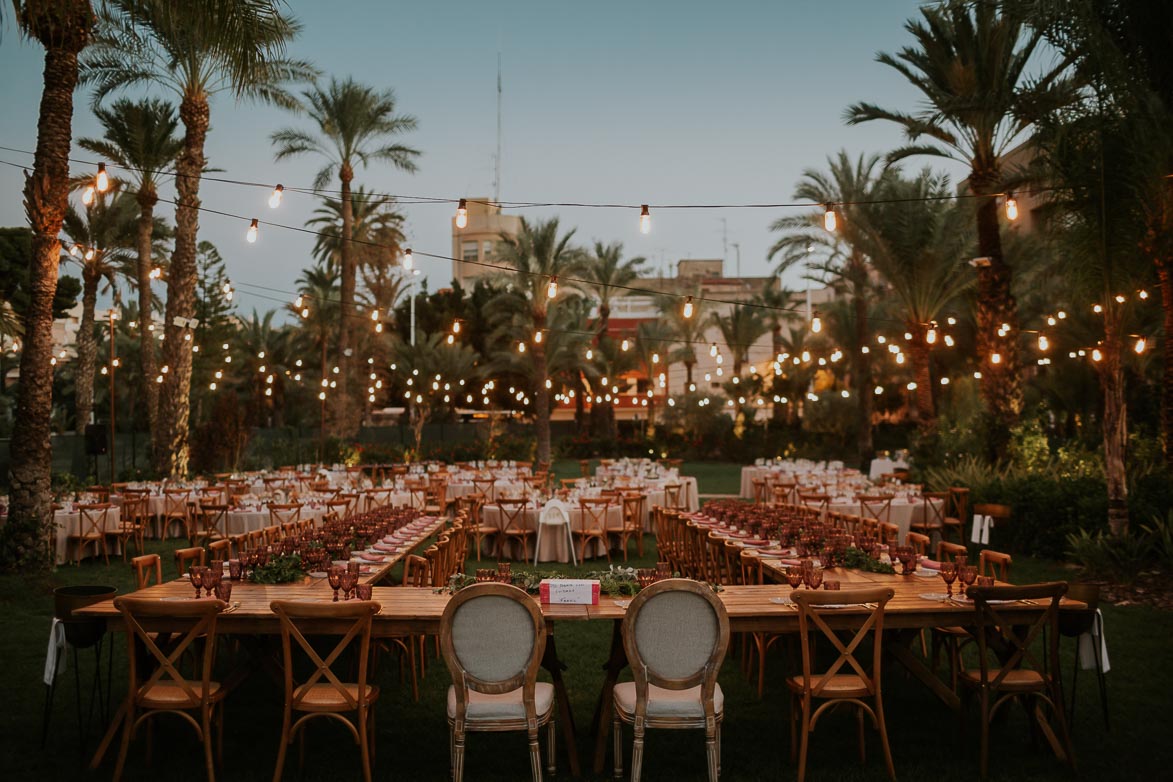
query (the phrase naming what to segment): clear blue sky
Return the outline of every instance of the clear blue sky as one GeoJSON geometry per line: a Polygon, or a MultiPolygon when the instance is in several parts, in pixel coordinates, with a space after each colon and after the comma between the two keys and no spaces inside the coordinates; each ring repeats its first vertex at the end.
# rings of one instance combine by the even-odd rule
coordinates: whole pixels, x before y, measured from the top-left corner
{"type": "MultiPolygon", "coordinates": [[[[901,25],[920,5],[914,0],[660,0],[639,3],[611,1],[415,2],[293,0],[291,8],[306,28],[289,53],[314,61],[325,74],[350,75],[379,88],[395,88],[400,110],[417,116],[420,129],[403,140],[424,151],[416,175],[405,175],[382,166],[360,172],[357,181],[377,191],[450,197],[490,195],[495,143],[495,71],[498,48],[502,52],[504,79],[503,200],[709,203],[788,201],[804,167],[821,167],[836,149],[885,152],[901,140],[896,130],[881,124],[847,128],[841,118],[848,103],[863,99],[894,107],[913,108],[918,95],[892,70],[873,62],[877,50],[893,51],[909,41],[901,25]]],[[[727,221],[729,274],[734,274],[734,243],[740,243],[742,274],[767,274],[768,225],[779,214],[756,210],[655,213],[651,235],[639,235],[635,212],[563,208],[559,214],[581,241],[621,239],[630,255],[641,254],[670,269],[678,258],[722,257],[724,216],[727,221]]],[[[213,103],[208,160],[234,178],[308,186],[317,167],[315,158],[273,164],[269,133],[299,119],[274,108],[238,104],[223,95],[213,103]]],[[[250,294],[245,282],[291,291],[301,268],[310,264],[311,237],[267,229],[256,246],[244,244],[244,223],[204,214],[200,234],[218,245],[238,286],[240,311],[281,306],[250,294]]],[[[0,145],[32,150],[41,82],[41,50],[7,29],[0,41],[0,145]]],[[[206,207],[301,225],[314,207],[308,196],[290,195],[278,214],[267,209],[264,192],[205,182],[201,194],[206,207]]],[[[450,254],[450,205],[407,206],[409,240],[416,250],[450,254]]],[[[0,166],[0,225],[22,224],[20,171],[0,166]]],[[[100,134],[84,92],[78,94],[75,136],[100,134]]],[[[423,261],[432,289],[448,283],[449,262],[423,261]]],[[[24,163],[32,159],[4,151],[0,159],[24,163]]]]}

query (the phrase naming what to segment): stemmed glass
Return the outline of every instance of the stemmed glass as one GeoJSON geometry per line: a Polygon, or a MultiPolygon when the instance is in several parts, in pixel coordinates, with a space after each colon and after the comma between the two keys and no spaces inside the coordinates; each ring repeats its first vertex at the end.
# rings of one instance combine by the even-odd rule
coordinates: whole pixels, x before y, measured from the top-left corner
{"type": "Polygon", "coordinates": [[[978,572],[977,567],[970,565],[965,565],[958,568],[959,578],[964,585],[963,595],[967,593],[968,589],[976,580],[978,572]]]}
{"type": "Polygon", "coordinates": [[[343,595],[343,600],[349,600],[357,582],[357,576],[348,571],[341,573],[340,580],[340,585],[343,595]]]}
{"type": "Polygon", "coordinates": [[[810,567],[803,571],[803,580],[808,588],[817,590],[820,586],[823,580],[823,568],[810,567]]]}
{"type": "Polygon", "coordinates": [[[199,598],[202,585],[202,571],[206,569],[202,566],[193,566],[189,568],[189,579],[195,591],[195,599],[199,598]]]}
{"type": "Polygon", "coordinates": [[[946,585],[947,593],[947,598],[952,599],[953,593],[953,584],[956,580],[958,575],[956,563],[951,562],[941,562],[940,574],[946,585]]]}
{"type": "Polygon", "coordinates": [[[339,589],[341,585],[341,578],[343,571],[342,566],[332,565],[329,570],[327,576],[328,584],[333,591],[333,602],[337,602],[339,589]]]}
{"type": "Polygon", "coordinates": [[[802,584],[804,579],[803,574],[803,568],[798,566],[788,566],[785,571],[785,577],[787,582],[792,589],[797,588],[802,584]]]}

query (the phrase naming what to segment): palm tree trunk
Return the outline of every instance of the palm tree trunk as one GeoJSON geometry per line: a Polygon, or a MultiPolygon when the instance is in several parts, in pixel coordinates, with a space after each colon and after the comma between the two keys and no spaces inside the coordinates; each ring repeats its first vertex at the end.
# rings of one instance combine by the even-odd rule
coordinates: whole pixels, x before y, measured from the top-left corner
{"type": "Polygon", "coordinates": [[[77,360],[74,379],[75,391],[75,409],[76,413],[75,430],[79,435],[84,435],[86,425],[89,424],[94,404],[94,381],[96,357],[95,316],[96,298],[100,275],[88,266],[83,272],[83,280],[82,313],[76,341],[77,360]]]}
{"type": "MultiPolygon", "coordinates": [[[[778,356],[783,352],[782,341],[782,324],[776,320],[772,327],[772,363],[778,361],[778,356]]],[[[781,403],[776,401],[772,405],[772,421],[779,429],[784,422],[785,412],[781,403]]],[[[774,374],[771,379],[771,390],[774,396],[780,396],[776,387],[781,379],[781,374],[774,374]]]]}
{"type": "Polygon", "coordinates": [[[1125,465],[1127,438],[1127,411],[1125,395],[1125,381],[1122,354],[1120,309],[1110,305],[1105,314],[1105,337],[1103,347],[1103,360],[1100,367],[1100,381],[1104,399],[1103,422],[1103,435],[1108,498],[1108,520],[1111,534],[1122,535],[1128,532],[1127,475],[1125,465]]]}
{"type": "Polygon", "coordinates": [[[586,386],[581,372],[576,373],[575,400],[575,417],[576,431],[579,437],[585,437],[589,436],[589,422],[585,408],[586,396],[586,386]]]}
{"type": "MultiPolygon", "coordinates": [[[[1003,260],[997,199],[991,195],[982,199],[977,212],[978,252],[989,261],[978,268],[977,327],[977,346],[981,370],[980,392],[989,418],[987,436],[987,456],[993,461],[1003,454],[1010,438],[1010,431],[1021,413],[1023,401],[1018,343],[1019,329],[1016,303],[1011,291],[1011,270],[1003,260]],[[1010,326],[1004,337],[997,334],[1003,324],[1010,326]],[[991,359],[995,354],[1001,359],[996,363],[991,359]]],[[[975,176],[975,192],[986,193],[989,188],[979,187],[975,176]]]]}
{"type": "Polygon", "coordinates": [[[338,338],[338,365],[340,369],[337,388],[333,398],[333,416],[332,427],[335,434],[344,437],[354,436],[358,429],[357,408],[352,397],[351,371],[353,366],[354,304],[356,285],[356,266],[350,240],[353,232],[353,205],[351,197],[351,186],[353,171],[347,161],[340,168],[342,234],[339,249],[341,271],[340,288],[340,318],[338,338]]]}
{"type": "MultiPolygon", "coordinates": [[[[551,461],[549,390],[545,387],[548,374],[546,351],[546,341],[534,343],[532,350],[534,374],[534,400],[536,436],[536,462],[545,463],[551,461]]],[[[545,313],[534,316],[534,325],[535,333],[545,329],[545,313]]]]}
{"type": "Polygon", "coordinates": [[[927,327],[918,322],[906,325],[913,337],[909,342],[909,350],[913,379],[916,384],[915,395],[915,405],[919,427],[923,433],[935,429],[935,410],[930,368],[930,347],[925,339],[927,327]]]}
{"type": "Polygon", "coordinates": [[[868,340],[867,300],[862,296],[858,295],[853,298],[853,305],[855,312],[855,344],[853,352],[853,376],[857,407],[857,456],[859,469],[866,473],[874,452],[872,418],[874,402],[871,386],[871,363],[870,354],[862,351],[868,340]]]}
{"type": "Polygon", "coordinates": [[[1158,275],[1161,287],[1161,295],[1162,315],[1165,338],[1162,342],[1163,350],[1163,363],[1161,393],[1161,425],[1163,434],[1165,461],[1167,469],[1173,470],[1173,340],[1167,336],[1173,334],[1173,272],[1173,258],[1158,265],[1158,275]]]}
{"type": "MultiPolygon", "coordinates": [[[[66,27],[66,33],[53,39],[46,35],[42,93],[32,174],[25,177],[25,208],[33,233],[29,273],[29,303],[25,314],[16,413],[10,448],[9,517],[0,530],[0,566],[7,570],[47,570],[52,562],[47,541],[51,523],[51,445],[53,317],[52,306],[57,284],[60,249],[59,234],[67,207],[73,98],[78,76],[78,54],[85,45],[93,15],[88,2],[73,2],[70,12],[87,23],[66,27]]],[[[37,20],[27,20],[28,29],[34,30],[37,20]]],[[[38,20],[50,27],[55,20],[38,20]]]]}
{"type": "Polygon", "coordinates": [[[168,277],[162,361],[168,371],[163,376],[159,400],[159,433],[155,443],[155,471],[163,475],[179,478],[187,476],[189,461],[190,393],[192,366],[192,343],[183,339],[184,328],[176,325],[176,318],[194,318],[198,275],[196,258],[199,222],[199,194],[200,178],[206,163],[204,150],[209,122],[209,108],[206,94],[185,94],[180,106],[180,116],[185,128],[183,148],[176,165],[176,181],[177,199],[175,241],[168,277]]]}
{"type": "Polygon", "coordinates": [[[158,373],[154,333],[147,328],[152,322],[152,308],[151,273],[153,266],[153,213],[157,197],[153,185],[142,189],[138,195],[140,213],[137,224],[136,242],[137,254],[137,272],[140,339],[140,369],[146,400],[148,430],[154,438],[157,426],[159,392],[155,379],[158,373]]]}
{"type": "Polygon", "coordinates": [[[693,385],[693,370],[695,363],[695,356],[693,361],[684,361],[686,372],[686,382],[685,387],[686,391],[691,393],[693,385]]]}

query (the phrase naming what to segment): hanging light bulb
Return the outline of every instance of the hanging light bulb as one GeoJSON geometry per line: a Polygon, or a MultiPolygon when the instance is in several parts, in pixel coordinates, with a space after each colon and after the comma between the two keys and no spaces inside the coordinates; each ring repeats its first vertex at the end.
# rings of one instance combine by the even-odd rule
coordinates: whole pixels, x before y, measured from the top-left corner
{"type": "Polygon", "coordinates": [[[821,332],[822,328],[822,323],[821,318],[816,312],[813,316],[810,324],[811,332],[816,334],[821,332]]]}
{"type": "Polygon", "coordinates": [[[1011,221],[1014,221],[1018,219],[1019,214],[1018,203],[1012,192],[1006,196],[1004,205],[1007,219],[1011,221]]]}
{"type": "Polygon", "coordinates": [[[639,221],[639,229],[641,233],[646,235],[650,233],[651,222],[649,206],[646,203],[641,206],[641,211],[639,221]]]}
{"type": "Polygon", "coordinates": [[[710,351],[710,356],[715,358],[718,354],[718,348],[715,342],[711,344],[710,351]]]}
{"type": "Polygon", "coordinates": [[[455,341],[455,335],[451,334],[448,334],[446,340],[448,345],[453,345],[455,341]]]}
{"type": "Polygon", "coordinates": [[[683,317],[686,319],[690,319],[694,313],[694,305],[692,296],[687,296],[683,308],[683,317]]]}
{"type": "Polygon", "coordinates": [[[524,342],[519,342],[518,345],[518,352],[521,353],[525,353],[526,349],[526,346],[524,342]]]}
{"type": "Polygon", "coordinates": [[[1103,308],[1102,305],[1097,303],[1092,308],[1094,313],[1099,314],[1103,312],[1103,308]]]}
{"type": "Polygon", "coordinates": [[[1091,353],[1091,357],[1093,361],[1097,362],[1101,361],[1103,357],[1101,352],[1098,348],[1094,348],[1091,353]]]}
{"type": "Polygon", "coordinates": [[[1147,290],[1141,289],[1143,290],[1138,291],[1138,297],[1142,300],[1147,300],[1149,294],[1147,290]]]}
{"type": "Polygon", "coordinates": [[[82,249],[80,245],[75,244],[70,247],[69,252],[70,255],[76,258],[82,257],[83,253],[82,249]]]}
{"type": "Polygon", "coordinates": [[[591,348],[587,348],[585,355],[585,359],[589,361],[593,359],[593,351],[591,348]]]}
{"type": "Polygon", "coordinates": [[[1002,360],[1002,356],[998,353],[992,353],[990,356],[990,364],[1000,364],[1002,360]]]}
{"type": "Polygon", "coordinates": [[[83,204],[88,207],[93,204],[95,196],[95,187],[91,184],[84,188],[81,199],[83,204]]]}
{"type": "Polygon", "coordinates": [[[1136,342],[1134,346],[1134,350],[1138,355],[1144,353],[1147,347],[1147,340],[1143,337],[1139,337],[1136,342]]]}
{"type": "Polygon", "coordinates": [[[308,318],[310,313],[309,308],[307,307],[303,307],[300,314],[302,318],[308,318]]]}
{"type": "Polygon", "coordinates": [[[547,297],[550,299],[555,299],[558,294],[557,276],[552,276],[548,282],[547,291],[547,297]]]}
{"type": "Polygon", "coordinates": [[[259,221],[257,218],[253,218],[246,234],[246,240],[250,243],[254,243],[257,241],[259,230],[259,221]]]}
{"type": "Polygon", "coordinates": [[[537,345],[537,343],[541,343],[543,339],[543,333],[540,329],[534,333],[534,341],[537,345]]]}
{"type": "Polygon", "coordinates": [[[651,360],[653,364],[658,364],[660,360],[660,357],[657,351],[652,354],[651,360]]]}
{"type": "Polygon", "coordinates": [[[837,228],[837,216],[831,203],[824,204],[825,208],[823,219],[823,224],[826,231],[831,232],[835,232],[837,228]]]}
{"type": "Polygon", "coordinates": [[[90,248],[85,251],[84,258],[86,261],[90,261],[94,259],[96,252],[93,248],[90,248]]]}
{"type": "Polygon", "coordinates": [[[1040,351],[1047,351],[1049,348],[1049,340],[1045,334],[1040,333],[1038,339],[1038,347],[1040,351]]]}
{"type": "Polygon", "coordinates": [[[930,327],[926,333],[925,340],[927,344],[932,345],[936,343],[937,339],[937,332],[935,328],[930,327]]]}
{"type": "Polygon", "coordinates": [[[621,350],[626,353],[630,348],[630,344],[629,340],[625,338],[621,343],[621,350]]]}
{"type": "Polygon", "coordinates": [[[284,190],[283,185],[277,184],[269,197],[268,202],[270,208],[276,208],[281,204],[284,190]]]}
{"type": "Polygon", "coordinates": [[[1066,312],[1062,310],[1061,310],[1056,313],[1056,317],[1061,320],[1066,318],[1067,316],[1066,312]]]}
{"type": "Polygon", "coordinates": [[[467,201],[464,197],[459,200],[455,218],[456,227],[462,229],[466,227],[468,222],[468,216],[467,201]]]}
{"type": "Polygon", "coordinates": [[[402,260],[402,268],[410,272],[414,267],[414,261],[411,248],[406,248],[402,260]]]}
{"type": "Polygon", "coordinates": [[[461,322],[458,320],[454,320],[452,328],[452,334],[459,334],[461,330],[461,322]]]}
{"type": "Polygon", "coordinates": [[[105,163],[99,163],[95,182],[96,188],[99,193],[104,193],[108,191],[110,187],[109,177],[106,170],[105,163]]]}
{"type": "Polygon", "coordinates": [[[1126,301],[1126,297],[1124,295],[1118,294],[1115,297],[1115,301],[1118,303],[1122,304],[1126,301]]]}
{"type": "Polygon", "coordinates": [[[295,309],[301,309],[304,305],[304,296],[301,294],[299,294],[296,299],[294,305],[295,309]]]}

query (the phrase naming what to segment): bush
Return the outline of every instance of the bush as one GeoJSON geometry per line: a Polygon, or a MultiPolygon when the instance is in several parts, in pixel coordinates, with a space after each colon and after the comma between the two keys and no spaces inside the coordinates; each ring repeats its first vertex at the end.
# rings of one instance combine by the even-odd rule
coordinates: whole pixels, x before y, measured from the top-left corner
{"type": "Polygon", "coordinates": [[[1107,534],[1103,531],[1092,533],[1087,530],[1080,530],[1067,536],[1068,548],[1071,559],[1086,573],[1092,577],[1109,578],[1119,583],[1130,584],[1148,566],[1153,562],[1155,549],[1152,536],[1149,532],[1132,532],[1117,536],[1107,534]]]}

